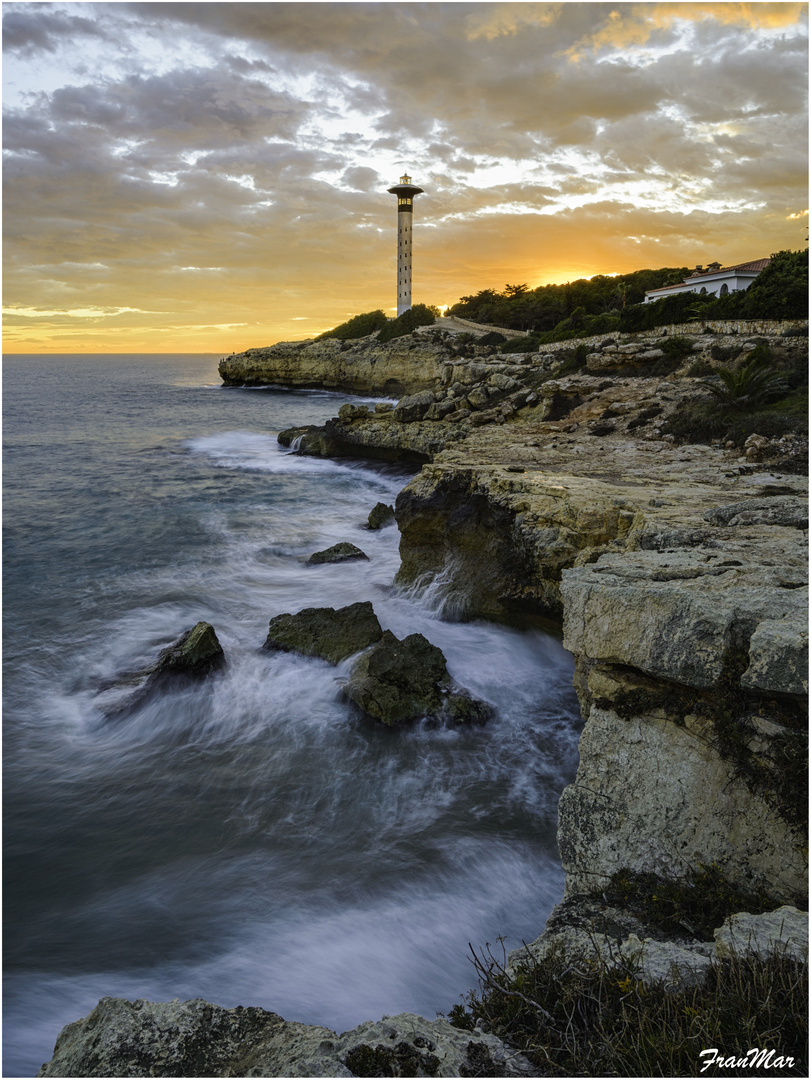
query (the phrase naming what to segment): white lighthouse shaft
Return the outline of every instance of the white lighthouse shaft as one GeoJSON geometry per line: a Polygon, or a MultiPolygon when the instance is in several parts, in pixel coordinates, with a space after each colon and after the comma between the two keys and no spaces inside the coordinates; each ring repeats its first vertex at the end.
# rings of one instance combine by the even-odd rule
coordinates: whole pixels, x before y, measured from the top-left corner
{"type": "Polygon", "coordinates": [[[403,208],[399,208],[398,217],[398,252],[397,275],[397,315],[399,316],[411,308],[412,276],[412,265],[413,213],[410,205],[404,213],[403,208]]]}
{"type": "Polygon", "coordinates": [[[397,261],[397,313],[398,317],[411,308],[413,237],[413,200],[416,195],[423,193],[423,189],[411,184],[411,179],[407,174],[400,177],[400,184],[388,189],[389,193],[396,195],[398,202],[398,238],[397,261]]]}

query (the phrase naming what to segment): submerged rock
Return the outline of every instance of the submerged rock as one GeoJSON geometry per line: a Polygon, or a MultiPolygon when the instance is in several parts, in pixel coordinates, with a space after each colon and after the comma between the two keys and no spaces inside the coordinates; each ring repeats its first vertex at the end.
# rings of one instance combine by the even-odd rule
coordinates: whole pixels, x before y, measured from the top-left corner
{"type": "Polygon", "coordinates": [[[389,726],[394,726],[427,718],[442,719],[451,724],[486,722],[493,715],[490,706],[474,699],[465,691],[453,685],[447,670],[445,658],[440,649],[433,645],[421,634],[412,634],[400,641],[387,629],[379,642],[360,657],[344,687],[345,694],[368,714],[389,726]]]}
{"type": "Polygon", "coordinates": [[[325,608],[307,608],[295,614],[283,613],[271,620],[268,634],[264,647],[269,650],[292,651],[308,656],[321,658],[335,664],[380,640],[383,632],[371,602],[359,602],[340,609],[325,608]]]}
{"type": "Polygon", "coordinates": [[[431,1021],[411,1013],[385,1017],[379,1022],[368,1022],[340,1035],[324,1027],[293,1022],[257,1007],[227,1009],[199,999],[161,1003],[105,997],[86,1017],[64,1027],[57,1040],[53,1058],[36,1074],[41,1077],[180,1077],[189,1076],[252,1077],[455,1076],[528,1076],[534,1073],[527,1060],[489,1033],[459,1030],[443,1019],[431,1021]]]}
{"type": "Polygon", "coordinates": [[[369,514],[367,525],[370,530],[378,530],[389,524],[393,523],[395,519],[393,506],[378,502],[369,514]]]}
{"type": "Polygon", "coordinates": [[[368,560],[368,556],[359,548],[349,542],[341,542],[329,548],[315,553],[307,559],[305,565],[314,565],[338,563],[355,560],[368,560]]]}

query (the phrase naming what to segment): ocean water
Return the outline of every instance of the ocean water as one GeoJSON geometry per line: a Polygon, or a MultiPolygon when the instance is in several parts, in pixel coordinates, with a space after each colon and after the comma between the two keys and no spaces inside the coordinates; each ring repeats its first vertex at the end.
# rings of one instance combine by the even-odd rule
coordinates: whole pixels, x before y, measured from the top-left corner
{"type": "Polygon", "coordinates": [[[579,722],[570,658],[557,641],[537,631],[443,621],[430,596],[404,595],[391,586],[399,561],[397,527],[371,532],[361,527],[376,501],[392,502],[410,474],[396,468],[298,457],[277,446],[276,432],[291,425],[324,422],[348,398],[335,394],[221,387],[214,356],[7,356],[4,361],[4,741],[5,937],[4,1076],[31,1076],[48,1060],[60,1027],[84,1015],[105,995],[164,1000],[202,997],[225,1006],[258,1005],[292,1019],[343,1030],[389,1012],[446,1013],[476,981],[467,948],[504,938],[507,949],[536,937],[564,885],[555,840],[557,799],[575,771],[579,722]],[[400,636],[419,631],[443,650],[456,680],[495,706],[496,718],[485,728],[389,730],[351,711],[338,684],[350,666],[261,651],[269,619],[279,612],[371,599],[382,625],[400,636]],[[99,687],[140,666],[201,618],[213,623],[227,655],[227,670],[198,686],[169,689],[123,718],[108,720],[99,707],[99,687]],[[344,539],[364,548],[370,562],[307,568],[307,555],[344,539]]]}

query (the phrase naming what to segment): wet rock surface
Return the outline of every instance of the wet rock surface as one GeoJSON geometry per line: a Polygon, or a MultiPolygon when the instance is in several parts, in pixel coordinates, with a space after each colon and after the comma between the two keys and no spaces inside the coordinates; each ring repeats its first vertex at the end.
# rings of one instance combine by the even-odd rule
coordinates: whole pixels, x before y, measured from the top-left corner
{"type": "Polygon", "coordinates": [[[378,502],[369,514],[367,522],[367,527],[371,530],[377,530],[395,522],[394,510],[393,506],[378,502]]]}
{"type": "Polygon", "coordinates": [[[368,560],[368,556],[358,547],[348,542],[341,542],[321,551],[312,554],[306,561],[305,565],[316,565],[333,564],[358,560],[368,560]]]}
{"type": "Polygon", "coordinates": [[[346,695],[367,714],[389,726],[396,726],[426,718],[445,721],[451,725],[466,723],[484,723],[492,714],[491,708],[451,683],[443,653],[420,634],[412,634],[400,641],[388,630],[383,633],[381,640],[358,659],[343,689],[346,695]]]}
{"type": "Polygon", "coordinates": [[[198,622],[195,626],[185,633],[176,641],[161,652],[150,677],[154,680],[177,675],[195,677],[203,677],[213,671],[219,670],[225,664],[225,656],[212,625],[206,622],[198,622]]]}
{"type": "Polygon", "coordinates": [[[289,651],[323,659],[335,664],[379,641],[382,636],[382,629],[375,613],[371,602],[359,602],[340,609],[325,607],[304,609],[296,614],[284,613],[273,618],[270,622],[268,635],[264,647],[270,651],[289,651]]]}
{"type": "Polygon", "coordinates": [[[96,708],[110,719],[120,719],[155,693],[187,680],[198,680],[224,669],[226,658],[213,626],[202,620],[161,651],[153,663],[137,671],[125,672],[101,686],[95,700],[96,708]]]}

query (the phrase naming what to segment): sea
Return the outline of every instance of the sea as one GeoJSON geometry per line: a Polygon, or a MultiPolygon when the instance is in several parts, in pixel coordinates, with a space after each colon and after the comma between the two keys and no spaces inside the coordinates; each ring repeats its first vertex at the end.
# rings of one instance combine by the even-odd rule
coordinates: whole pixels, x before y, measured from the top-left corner
{"type": "Polygon", "coordinates": [[[454,620],[443,615],[441,590],[404,591],[392,584],[399,564],[397,528],[365,529],[372,506],[393,502],[414,471],[369,462],[306,458],[279,446],[276,433],[290,426],[325,422],[346,401],[369,401],[335,393],[221,386],[215,355],[6,355],[3,365],[4,505],[4,1076],[32,1076],[50,1057],[62,1026],[86,1015],[103,995],[164,1001],[202,998],[226,1007],[253,1005],[340,1032],[388,1013],[446,1014],[477,983],[469,949],[509,950],[537,937],[564,887],[555,837],[558,797],[575,772],[581,721],[572,685],[573,661],[557,639],[534,628],[454,620]],[[490,724],[471,729],[429,726],[389,729],[351,708],[340,691],[350,666],[262,650],[269,620],[281,612],[367,601],[396,637],[419,632],[443,650],[454,680],[496,708],[490,724]],[[159,651],[201,619],[212,623],[227,655],[227,669],[197,685],[171,687],[117,717],[102,710],[103,687],[153,662],[159,651]],[[307,567],[307,556],[342,540],[360,546],[370,561],[307,567]]]}

